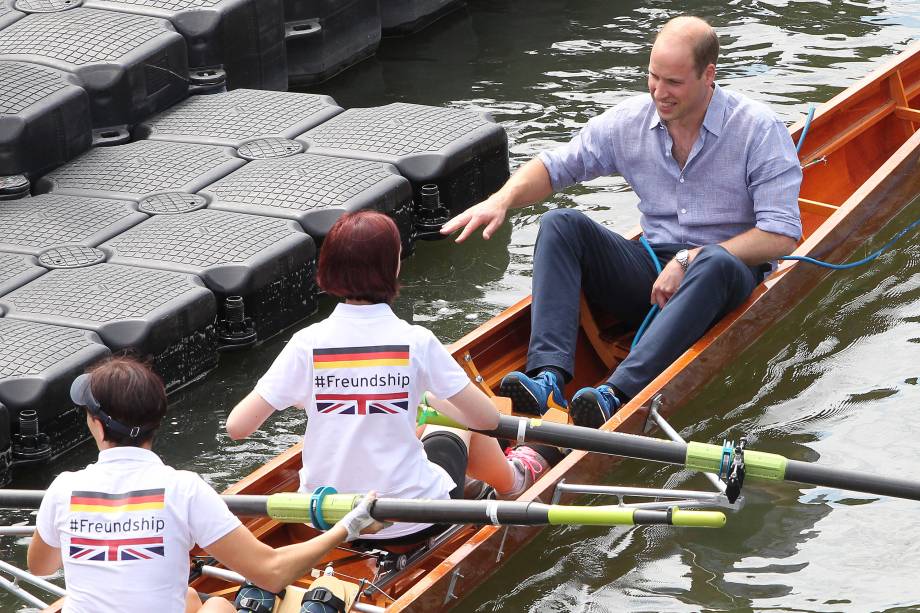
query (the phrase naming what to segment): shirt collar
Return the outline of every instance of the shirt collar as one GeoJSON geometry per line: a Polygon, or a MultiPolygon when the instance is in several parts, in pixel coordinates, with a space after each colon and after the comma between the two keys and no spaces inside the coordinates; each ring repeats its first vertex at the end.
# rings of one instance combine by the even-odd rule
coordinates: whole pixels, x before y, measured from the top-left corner
{"type": "Polygon", "coordinates": [[[382,303],[367,305],[352,305],[344,303],[338,303],[331,316],[360,319],[393,316],[392,308],[387,303],[382,303]]]}
{"type": "Polygon", "coordinates": [[[162,461],[157,454],[150,450],[139,447],[129,446],[122,446],[105,449],[99,452],[98,459],[99,463],[120,461],[127,460],[139,461],[162,464],[162,461]]]}
{"type": "MultiPolygon", "coordinates": [[[[717,83],[715,84],[713,94],[710,100],[703,122],[703,127],[708,131],[717,137],[720,136],[724,123],[725,105],[726,107],[725,94],[717,83]]],[[[650,129],[664,127],[664,123],[662,122],[652,100],[652,112],[648,127],[650,129]]]]}

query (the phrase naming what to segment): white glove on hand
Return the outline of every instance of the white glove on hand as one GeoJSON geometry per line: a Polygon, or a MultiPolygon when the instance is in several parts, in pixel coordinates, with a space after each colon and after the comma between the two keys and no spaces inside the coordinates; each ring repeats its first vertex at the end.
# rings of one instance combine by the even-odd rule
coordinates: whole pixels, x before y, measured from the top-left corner
{"type": "Polygon", "coordinates": [[[374,493],[369,493],[363,498],[359,504],[345,515],[336,525],[344,527],[348,535],[345,541],[352,541],[356,539],[362,531],[375,523],[369,512],[370,503],[376,499],[374,493]]]}

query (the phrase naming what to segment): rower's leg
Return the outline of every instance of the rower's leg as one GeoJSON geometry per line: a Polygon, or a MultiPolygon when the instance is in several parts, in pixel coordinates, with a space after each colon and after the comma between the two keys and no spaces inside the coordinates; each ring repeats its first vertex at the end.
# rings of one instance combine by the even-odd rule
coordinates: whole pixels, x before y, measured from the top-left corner
{"type": "Polygon", "coordinates": [[[532,324],[527,366],[528,373],[533,374],[548,366],[558,368],[570,379],[574,371],[574,356],[578,331],[580,292],[584,292],[590,304],[601,307],[628,322],[640,322],[648,310],[651,287],[656,277],[654,265],[642,246],[611,231],[579,212],[567,209],[557,209],[542,216],[534,254],[532,324]]]}
{"type": "Polygon", "coordinates": [[[747,266],[739,259],[717,244],[702,248],[691,264],[679,288],[652,322],[637,345],[607,381],[630,398],[640,391],[727,313],[742,303],[751,293],[761,277],[758,271],[747,266]]]}
{"type": "Polygon", "coordinates": [[[451,499],[463,499],[465,480],[469,458],[469,451],[471,432],[440,426],[426,426],[421,438],[424,449],[429,461],[441,467],[448,474],[455,484],[455,488],[449,494],[451,499]]]}
{"type": "Polygon", "coordinates": [[[235,613],[236,609],[233,603],[223,598],[217,597],[208,598],[203,604],[197,592],[193,588],[188,588],[186,596],[186,608],[185,613],[206,613],[210,612],[215,613],[235,613]]]}
{"type": "Polygon", "coordinates": [[[473,433],[470,439],[469,456],[469,462],[466,473],[471,477],[485,482],[492,486],[499,494],[511,491],[515,484],[515,474],[513,468],[507,459],[503,450],[495,438],[476,433],[473,433]]]}

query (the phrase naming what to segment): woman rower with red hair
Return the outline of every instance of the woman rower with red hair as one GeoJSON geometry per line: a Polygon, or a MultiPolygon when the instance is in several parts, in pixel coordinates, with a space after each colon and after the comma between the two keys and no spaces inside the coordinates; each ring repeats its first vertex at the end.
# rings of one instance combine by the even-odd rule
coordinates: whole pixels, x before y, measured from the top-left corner
{"type": "MultiPolygon", "coordinates": [[[[501,497],[512,498],[523,492],[548,465],[546,459],[530,447],[518,447],[505,455],[495,439],[474,433],[428,426],[420,439],[416,436],[416,410],[425,390],[444,400],[434,400],[435,407],[457,421],[473,429],[492,429],[498,424],[498,414],[487,396],[475,386],[430,330],[400,320],[389,307],[397,293],[401,251],[399,234],[394,221],[381,213],[365,211],[342,216],[327,234],[320,256],[316,281],[326,293],[344,299],[328,318],[296,333],[252,392],[231,411],[226,428],[232,439],[249,437],[273,412],[294,406],[307,410],[308,422],[304,440],[300,490],[308,493],[321,486],[331,486],[340,492],[358,493],[374,490],[382,497],[442,499],[463,497],[465,474],[491,484],[501,497]]],[[[367,538],[392,543],[417,543],[440,530],[437,525],[397,523],[367,538]]]]}

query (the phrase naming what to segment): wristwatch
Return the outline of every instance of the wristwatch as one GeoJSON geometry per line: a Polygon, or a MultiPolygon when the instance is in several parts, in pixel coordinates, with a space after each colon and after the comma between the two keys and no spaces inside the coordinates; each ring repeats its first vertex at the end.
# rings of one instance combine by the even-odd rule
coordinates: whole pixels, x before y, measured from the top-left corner
{"type": "Polygon", "coordinates": [[[680,249],[675,255],[675,259],[681,267],[684,272],[686,272],[688,268],[689,264],[689,251],[686,249],[680,249]]]}

